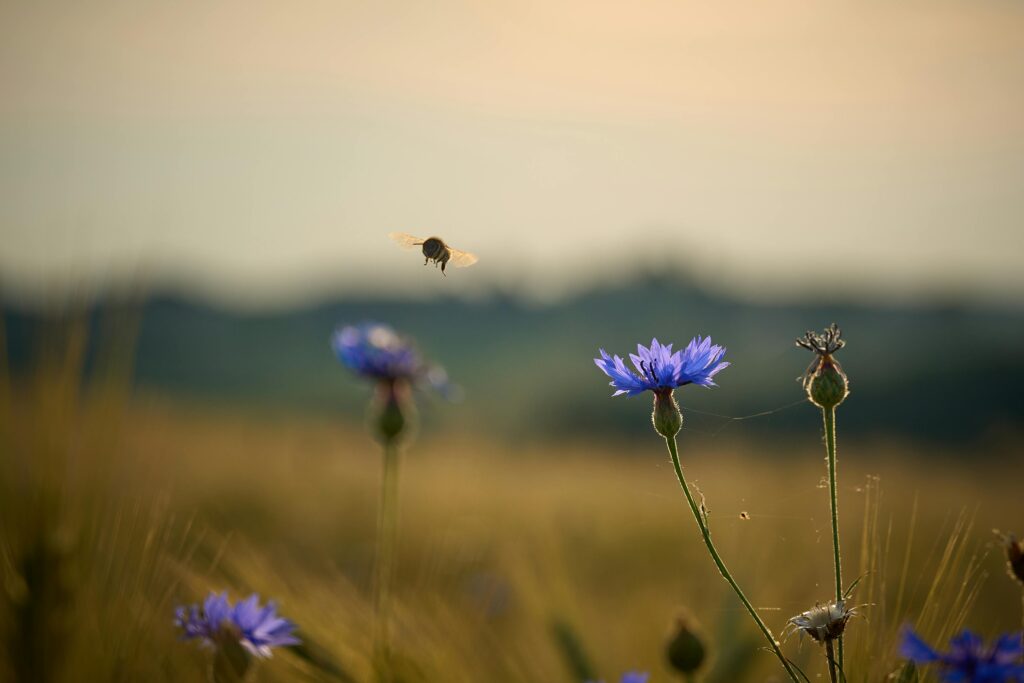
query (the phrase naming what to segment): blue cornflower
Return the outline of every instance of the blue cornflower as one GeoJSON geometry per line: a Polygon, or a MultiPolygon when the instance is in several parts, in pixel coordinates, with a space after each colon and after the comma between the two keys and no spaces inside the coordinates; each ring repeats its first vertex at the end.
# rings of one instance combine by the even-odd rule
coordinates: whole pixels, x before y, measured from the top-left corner
{"type": "Polygon", "coordinates": [[[689,384],[695,384],[706,387],[715,386],[713,376],[731,364],[720,360],[726,351],[723,347],[712,344],[710,337],[703,338],[697,335],[683,350],[672,352],[672,343],[666,346],[653,339],[650,348],[638,345],[636,354],[629,354],[636,371],[628,369],[620,356],[611,356],[603,349],[599,349],[601,357],[594,359],[595,364],[613,380],[609,384],[616,388],[614,396],[624,394],[631,396],[650,390],[656,393],[669,392],[678,387],[689,384]]]}
{"type": "Polygon", "coordinates": [[[205,645],[215,648],[226,640],[234,640],[256,657],[270,657],[272,648],[300,644],[299,640],[293,635],[297,627],[294,623],[277,615],[276,605],[272,602],[261,608],[258,595],[254,594],[232,606],[226,592],[218,594],[211,592],[202,605],[180,606],[176,609],[174,624],[182,630],[182,638],[186,640],[198,638],[205,645]]]}
{"type": "Polygon", "coordinates": [[[613,380],[609,384],[617,389],[612,396],[623,394],[631,396],[650,390],[655,396],[652,423],[657,432],[668,439],[674,437],[682,426],[682,416],[674,397],[674,389],[689,384],[695,384],[706,387],[715,386],[713,377],[730,364],[721,360],[726,348],[712,344],[710,337],[704,338],[697,336],[684,349],[672,353],[672,344],[665,346],[653,338],[650,349],[638,344],[638,353],[629,355],[637,372],[630,370],[619,356],[611,356],[603,349],[599,349],[601,357],[594,359],[595,364],[613,380]]]}
{"type": "Polygon", "coordinates": [[[360,324],[340,327],[332,335],[331,346],[341,362],[362,377],[379,382],[392,383],[396,381],[403,381],[412,383],[425,382],[446,397],[456,391],[449,382],[446,372],[439,366],[427,362],[421,355],[411,340],[399,334],[388,325],[372,322],[365,322],[360,324]]]}
{"type": "Polygon", "coordinates": [[[918,664],[936,663],[940,668],[941,680],[947,683],[991,683],[1024,682],[1024,665],[1019,662],[1024,651],[1020,634],[1007,634],[999,637],[991,647],[986,648],[980,636],[965,630],[951,639],[949,653],[937,652],[908,627],[904,632],[900,650],[902,656],[918,664]]]}
{"type": "Polygon", "coordinates": [[[369,322],[356,325],[345,326],[336,330],[331,339],[332,347],[339,359],[348,367],[363,377],[376,380],[415,379],[425,371],[424,362],[413,344],[407,339],[402,337],[387,325],[369,322]]]}
{"type": "MultiPolygon", "coordinates": [[[[647,683],[649,677],[649,673],[633,672],[628,672],[623,674],[620,680],[620,683],[647,683]]],[[[589,682],[590,683],[603,683],[603,681],[595,682],[589,682]]]]}
{"type": "Polygon", "coordinates": [[[409,418],[415,413],[410,397],[410,386],[427,384],[444,398],[455,402],[461,396],[458,387],[451,384],[443,368],[426,362],[410,339],[400,335],[392,327],[379,323],[367,322],[338,328],[332,335],[331,346],[341,362],[362,377],[375,382],[378,390],[377,408],[370,419],[376,434],[384,443],[392,443],[408,430],[409,418]]]}

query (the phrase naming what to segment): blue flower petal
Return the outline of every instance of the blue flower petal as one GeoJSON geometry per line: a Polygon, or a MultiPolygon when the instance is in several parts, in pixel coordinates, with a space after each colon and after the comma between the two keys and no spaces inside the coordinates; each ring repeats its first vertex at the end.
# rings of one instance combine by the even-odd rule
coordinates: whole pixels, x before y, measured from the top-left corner
{"type": "Polygon", "coordinates": [[[914,662],[920,664],[938,661],[941,656],[908,627],[904,630],[902,639],[899,650],[901,656],[914,662]]]}
{"type": "Polygon", "coordinates": [[[685,349],[673,352],[673,344],[663,345],[656,338],[652,339],[650,347],[638,345],[636,354],[627,354],[636,370],[627,369],[622,357],[609,355],[604,349],[599,349],[600,358],[594,358],[595,364],[613,380],[609,383],[617,390],[612,395],[635,395],[646,391],[671,390],[687,384],[694,384],[707,387],[716,386],[712,378],[730,364],[720,360],[725,353],[725,348],[712,344],[711,338],[698,336],[691,340],[685,349]]]}
{"type": "Polygon", "coordinates": [[[261,608],[258,595],[254,594],[232,606],[226,593],[211,593],[203,603],[202,610],[197,604],[189,607],[179,606],[175,611],[175,625],[180,628],[184,639],[199,638],[208,645],[215,647],[226,635],[237,639],[241,645],[257,657],[271,657],[273,647],[300,644],[299,639],[294,634],[296,627],[294,623],[277,615],[276,606],[272,601],[261,608]]]}
{"type": "Polygon", "coordinates": [[[1018,662],[1024,654],[1024,644],[1021,633],[1009,633],[999,637],[993,647],[991,657],[994,662],[1001,664],[1014,664],[1018,662]]]}
{"type": "Polygon", "coordinates": [[[339,360],[358,375],[374,381],[388,381],[401,380],[423,384],[432,387],[445,397],[456,397],[459,389],[449,382],[443,369],[424,360],[410,340],[400,335],[389,326],[372,322],[338,328],[331,337],[331,346],[339,360]]]}
{"type": "Polygon", "coordinates": [[[619,683],[647,683],[649,676],[647,673],[635,672],[628,672],[623,675],[619,683]]]}
{"type": "Polygon", "coordinates": [[[990,649],[985,647],[981,636],[965,630],[951,639],[949,653],[938,653],[909,629],[905,629],[900,649],[901,655],[918,663],[937,663],[941,668],[939,672],[941,680],[947,683],[1005,683],[1009,681],[1024,682],[1024,665],[1016,663],[1021,651],[1020,634],[1009,634],[999,637],[990,649]]]}

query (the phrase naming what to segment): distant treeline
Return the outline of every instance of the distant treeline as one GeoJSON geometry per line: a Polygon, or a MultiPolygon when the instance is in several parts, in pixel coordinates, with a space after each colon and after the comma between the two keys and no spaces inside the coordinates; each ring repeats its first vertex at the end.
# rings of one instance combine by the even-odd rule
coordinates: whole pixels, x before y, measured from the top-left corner
{"type": "MultiPolygon", "coordinates": [[[[463,390],[465,400],[451,407],[427,398],[422,409],[423,428],[473,429],[508,438],[541,438],[555,435],[620,434],[648,430],[649,398],[611,398],[607,380],[591,362],[599,347],[624,355],[653,336],[681,345],[700,332],[726,346],[732,366],[718,375],[719,389],[682,388],[678,395],[687,415],[687,427],[698,433],[780,434],[807,429],[820,418],[816,410],[793,404],[803,396],[796,379],[812,358],[792,343],[800,333],[838,321],[849,344],[838,355],[850,378],[852,394],[839,413],[845,435],[898,435],[915,440],[968,442],[1024,425],[1024,313],[1018,310],[960,306],[876,307],[847,304],[751,304],[712,294],[673,278],[651,277],[624,286],[594,290],[545,307],[503,295],[477,301],[454,299],[428,301],[347,299],[283,311],[259,313],[230,311],[178,297],[156,296],[133,306],[110,301],[94,305],[86,315],[93,333],[89,357],[99,357],[112,320],[133,326],[134,375],[138,387],[179,397],[361,418],[369,391],[336,364],[327,341],[335,325],[369,319],[387,322],[417,338],[424,353],[444,365],[463,390]],[[727,419],[769,411],[766,415],[740,421],[727,419]]],[[[5,304],[3,330],[13,373],[29,372],[53,327],[42,312],[5,304]]]]}

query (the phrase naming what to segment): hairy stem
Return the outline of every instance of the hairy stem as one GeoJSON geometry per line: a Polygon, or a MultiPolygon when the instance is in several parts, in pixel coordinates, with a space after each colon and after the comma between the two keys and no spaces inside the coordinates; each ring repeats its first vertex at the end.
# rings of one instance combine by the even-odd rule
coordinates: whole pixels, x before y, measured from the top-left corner
{"type": "Polygon", "coordinates": [[[398,475],[399,453],[397,445],[391,443],[385,445],[380,497],[378,511],[377,550],[374,591],[374,604],[376,619],[374,639],[374,650],[380,681],[391,681],[391,650],[390,637],[391,599],[394,576],[395,555],[398,538],[398,475]]]}
{"type": "Polygon", "coordinates": [[[825,642],[825,651],[828,664],[828,669],[831,683],[837,683],[836,664],[835,654],[832,641],[827,639],[825,642]]]}
{"type": "Polygon", "coordinates": [[[684,476],[678,454],[676,439],[672,437],[665,438],[677,478],[700,530],[704,542],[713,560],[723,577],[734,591],[764,636],[773,652],[790,678],[795,683],[799,683],[797,676],[791,665],[782,652],[779,644],[769,628],[757,613],[726,567],[711,539],[710,531],[702,513],[691,493],[684,476]]]}
{"type": "MultiPolygon", "coordinates": [[[[822,408],[828,466],[831,520],[833,543],[834,575],[835,579],[835,598],[837,602],[843,599],[843,588],[838,520],[837,465],[835,431],[835,408],[822,408]]],[[[844,643],[841,635],[838,639],[838,666],[842,671],[844,666],[844,643]]]]}

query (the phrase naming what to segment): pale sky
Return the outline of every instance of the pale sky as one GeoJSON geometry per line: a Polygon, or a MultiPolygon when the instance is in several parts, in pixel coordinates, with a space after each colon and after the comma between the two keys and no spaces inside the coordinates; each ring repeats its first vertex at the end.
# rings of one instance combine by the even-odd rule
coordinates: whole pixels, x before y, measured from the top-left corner
{"type": "Polygon", "coordinates": [[[23,291],[53,293],[119,278],[170,281],[234,303],[286,302],[343,291],[483,291],[497,284],[525,286],[531,293],[556,292],[624,277],[645,264],[683,265],[707,282],[757,297],[796,292],[830,273],[836,290],[901,298],[936,292],[1020,301],[1024,288],[1024,4],[1015,0],[698,1],[634,2],[209,2],[0,2],[0,282],[23,291]],[[438,235],[480,256],[480,264],[444,279],[385,238],[391,230],[438,235]]]}

